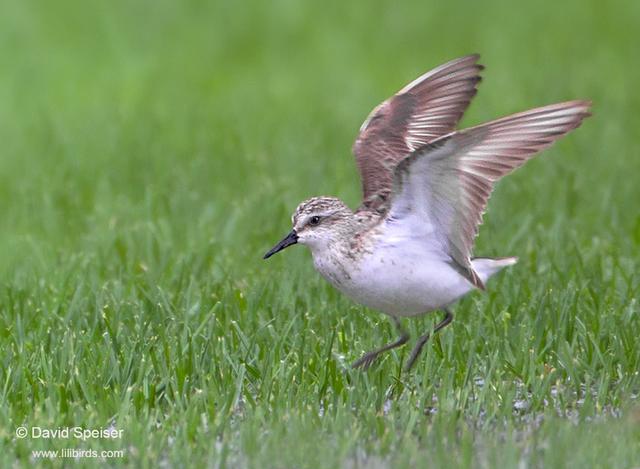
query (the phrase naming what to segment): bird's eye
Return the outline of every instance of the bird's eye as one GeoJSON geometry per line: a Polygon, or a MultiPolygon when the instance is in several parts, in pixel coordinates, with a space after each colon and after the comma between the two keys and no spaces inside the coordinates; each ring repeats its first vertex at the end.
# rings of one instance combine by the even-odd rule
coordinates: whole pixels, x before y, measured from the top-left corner
{"type": "Polygon", "coordinates": [[[312,226],[317,226],[320,222],[320,217],[318,216],[314,216],[309,219],[309,224],[312,226]]]}

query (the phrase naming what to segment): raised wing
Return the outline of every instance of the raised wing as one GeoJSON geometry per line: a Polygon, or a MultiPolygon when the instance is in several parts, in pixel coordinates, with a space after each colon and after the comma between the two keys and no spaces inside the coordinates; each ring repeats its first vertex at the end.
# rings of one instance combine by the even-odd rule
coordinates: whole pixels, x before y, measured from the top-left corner
{"type": "Polygon", "coordinates": [[[454,264],[477,288],[485,288],[473,269],[470,260],[474,239],[489,197],[497,180],[522,165],[540,151],[548,147],[559,138],[580,125],[583,119],[589,116],[590,101],[571,101],[526,111],[462,131],[452,133],[437,140],[413,153],[398,165],[394,177],[394,191],[389,212],[384,222],[390,227],[401,224],[420,235],[425,235],[444,253],[450,256],[454,264]]]}
{"type": "Polygon", "coordinates": [[[428,72],[416,79],[393,96],[376,107],[361,126],[359,134],[353,146],[353,151],[361,175],[363,192],[363,208],[381,211],[386,211],[391,190],[395,166],[404,158],[418,148],[454,130],[456,126],[477,90],[477,85],[481,79],[479,75],[484,66],[477,64],[480,55],[474,54],[451,61],[428,72]]]}

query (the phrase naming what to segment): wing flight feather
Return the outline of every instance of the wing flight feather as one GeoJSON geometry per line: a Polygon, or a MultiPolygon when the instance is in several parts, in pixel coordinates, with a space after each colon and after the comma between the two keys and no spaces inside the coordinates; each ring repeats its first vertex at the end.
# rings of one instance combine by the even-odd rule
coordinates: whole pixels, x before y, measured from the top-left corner
{"type": "Polygon", "coordinates": [[[391,192],[394,170],[396,165],[413,151],[436,139],[453,131],[476,92],[483,66],[477,63],[480,55],[474,54],[451,61],[424,74],[403,88],[393,96],[376,107],[361,126],[359,134],[353,146],[353,152],[361,175],[363,195],[362,209],[384,212],[388,209],[388,199],[391,192]]]}
{"type": "Polygon", "coordinates": [[[475,238],[489,197],[495,184],[499,179],[522,165],[536,154],[550,146],[558,139],[579,126],[584,119],[589,116],[590,101],[569,101],[526,111],[461,131],[453,132],[422,147],[403,160],[397,165],[394,176],[394,187],[390,209],[385,222],[395,224],[405,221],[412,227],[421,226],[424,234],[431,237],[432,241],[451,257],[452,261],[469,280],[479,289],[484,287],[471,265],[471,255],[475,238]]]}

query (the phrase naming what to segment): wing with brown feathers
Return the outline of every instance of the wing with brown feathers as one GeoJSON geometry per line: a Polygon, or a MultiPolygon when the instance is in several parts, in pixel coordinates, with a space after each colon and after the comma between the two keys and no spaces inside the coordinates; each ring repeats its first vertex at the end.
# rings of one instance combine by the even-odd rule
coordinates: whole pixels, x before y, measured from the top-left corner
{"type": "Polygon", "coordinates": [[[393,173],[397,164],[416,149],[454,130],[456,126],[477,90],[477,86],[481,79],[479,75],[484,66],[477,64],[480,55],[474,54],[451,61],[424,74],[409,84],[392,97],[382,103],[374,109],[362,125],[353,147],[353,151],[361,175],[363,192],[362,208],[384,212],[388,207],[388,201],[393,182],[393,173]]]}
{"type": "Polygon", "coordinates": [[[584,118],[588,117],[591,103],[587,101],[571,101],[530,110],[445,136],[418,150],[401,162],[397,167],[394,179],[394,192],[386,222],[397,227],[401,223],[405,230],[416,235],[420,233],[430,239],[434,247],[449,255],[456,266],[477,288],[483,288],[482,282],[473,270],[470,258],[478,228],[489,197],[495,184],[499,179],[522,165],[537,153],[553,144],[558,139],[579,126],[584,118]]]}

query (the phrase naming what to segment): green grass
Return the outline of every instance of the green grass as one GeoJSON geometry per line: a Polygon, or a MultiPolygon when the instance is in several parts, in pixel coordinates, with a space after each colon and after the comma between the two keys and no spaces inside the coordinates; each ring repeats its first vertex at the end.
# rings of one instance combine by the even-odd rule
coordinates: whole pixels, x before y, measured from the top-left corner
{"type": "MultiPolygon", "coordinates": [[[[638,467],[640,463],[640,285],[639,84],[640,3],[631,1],[510,2],[308,2],[86,2],[67,0],[56,2],[3,2],[0,12],[0,467],[45,464],[32,456],[33,449],[124,449],[124,457],[104,460],[110,465],[245,467],[638,467]],[[482,52],[486,78],[464,122],[468,125],[538,105],[575,98],[593,98],[595,115],[576,132],[497,186],[475,249],[478,255],[518,255],[521,261],[489,283],[487,294],[474,293],[455,305],[456,321],[432,342],[410,374],[400,373],[410,349],[397,350],[363,374],[347,367],[360,354],[393,338],[393,329],[382,315],[357,306],[335,292],[313,270],[308,252],[298,246],[264,263],[260,256],[290,228],[289,215],[299,201],[311,195],[334,194],[357,206],[360,186],[349,149],[360,124],[374,105],[422,72],[449,59],[475,51],[482,52]],[[14,437],[20,427],[113,427],[124,430],[122,440],[48,440],[14,437]]],[[[434,325],[437,314],[406,322],[414,337],[434,325]]],[[[59,467],[74,461],[59,459],[46,462],[59,467]]],[[[92,465],[100,460],[80,459],[76,464],[92,465]]]]}

